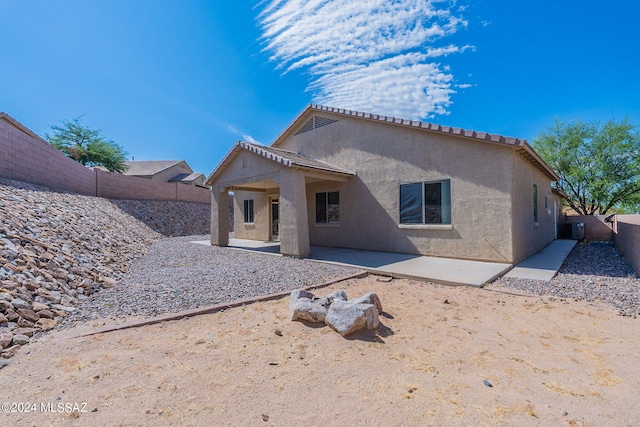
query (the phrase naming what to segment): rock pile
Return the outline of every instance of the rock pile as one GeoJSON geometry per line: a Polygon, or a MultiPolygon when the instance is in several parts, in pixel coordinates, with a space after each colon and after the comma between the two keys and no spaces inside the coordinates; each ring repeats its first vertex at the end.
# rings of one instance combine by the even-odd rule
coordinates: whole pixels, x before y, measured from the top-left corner
{"type": "Polygon", "coordinates": [[[138,219],[157,232],[168,237],[210,234],[210,225],[211,211],[210,204],[194,203],[189,202],[173,201],[133,200],[112,200],[111,202],[127,213],[138,219]]]}
{"type": "Polygon", "coordinates": [[[379,316],[382,312],[382,307],[379,297],[374,293],[370,293],[358,298],[349,301],[344,291],[340,290],[321,298],[316,297],[313,293],[303,290],[294,290],[290,296],[291,320],[304,320],[316,323],[324,323],[343,336],[347,335],[364,328],[371,330],[377,329],[379,325],[379,316]]]}
{"type": "Polygon", "coordinates": [[[121,210],[117,205],[106,199],[52,191],[40,186],[0,179],[0,354],[4,359],[13,356],[19,348],[40,332],[52,329],[60,319],[75,311],[78,303],[99,290],[116,284],[128,270],[132,260],[143,255],[151,244],[161,238],[160,234],[121,210]]]}

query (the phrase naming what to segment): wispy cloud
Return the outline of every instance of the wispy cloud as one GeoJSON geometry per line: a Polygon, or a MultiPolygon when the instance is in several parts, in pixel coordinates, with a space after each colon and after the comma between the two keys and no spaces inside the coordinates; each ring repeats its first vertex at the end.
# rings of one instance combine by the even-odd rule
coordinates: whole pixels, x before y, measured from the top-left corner
{"type": "Polygon", "coordinates": [[[256,144],[263,144],[252,137],[252,136],[235,128],[234,126],[228,124],[227,128],[229,131],[235,134],[240,136],[244,141],[256,144]]]}
{"type": "Polygon", "coordinates": [[[446,65],[434,62],[434,58],[440,58],[474,49],[471,45],[442,44],[442,40],[467,26],[467,21],[457,14],[465,9],[455,6],[455,2],[436,0],[268,0],[257,6],[261,11],[258,18],[265,50],[284,72],[299,69],[307,71],[312,77],[308,90],[312,92],[314,102],[344,108],[393,115],[415,119],[431,117],[435,114],[446,114],[451,102],[455,78],[446,65]]]}

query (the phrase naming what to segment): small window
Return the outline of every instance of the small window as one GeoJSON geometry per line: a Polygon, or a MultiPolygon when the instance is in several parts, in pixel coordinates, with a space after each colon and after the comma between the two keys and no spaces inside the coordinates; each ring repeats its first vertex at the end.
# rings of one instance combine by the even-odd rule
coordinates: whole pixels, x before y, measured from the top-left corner
{"type": "Polygon", "coordinates": [[[538,213],[537,194],[537,186],[535,183],[533,186],[533,207],[534,223],[538,223],[538,213]]]}
{"type": "Polygon", "coordinates": [[[326,192],[316,193],[316,223],[321,224],[339,224],[339,192],[326,192]]]}
{"type": "Polygon", "coordinates": [[[400,185],[400,224],[451,224],[451,201],[450,180],[441,180],[443,181],[423,182],[404,184],[400,185]]]}
{"type": "Polygon", "coordinates": [[[246,223],[254,223],[254,201],[255,200],[252,199],[248,200],[244,200],[244,218],[243,222],[246,223]]]}

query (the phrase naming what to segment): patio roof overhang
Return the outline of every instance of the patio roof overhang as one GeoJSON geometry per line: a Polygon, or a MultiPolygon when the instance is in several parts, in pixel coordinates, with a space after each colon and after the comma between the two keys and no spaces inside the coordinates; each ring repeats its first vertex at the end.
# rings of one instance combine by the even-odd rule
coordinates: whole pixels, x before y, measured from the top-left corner
{"type": "MultiPolygon", "coordinates": [[[[284,167],[300,171],[304,174],[306,181],[310,182],[326,180],[344,182],[356,175],[355,173],[333,165],[286,150],[240,141],[238,141],[211,174],[207,180],[206,185],[211,186],[221,176],[224,171],[242,151],[250,152],[265,158],[284,167]]],[[[262,176],[246,177],[235,183],[224,186],[230,190],[239,189],[246,191],[263,191],[279,186],[272,175],[263,175],[262,176]],[[258,182],[261,185],[253,185],[258,182]]]]}

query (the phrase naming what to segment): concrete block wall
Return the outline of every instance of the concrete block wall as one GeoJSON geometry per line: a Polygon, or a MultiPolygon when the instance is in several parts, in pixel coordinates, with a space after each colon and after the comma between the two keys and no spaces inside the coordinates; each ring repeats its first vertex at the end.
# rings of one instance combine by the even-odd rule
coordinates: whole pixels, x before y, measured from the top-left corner
{"type": "Polygon", "coordinates": [[[21,181],[84,195],[116,199],[181,201],[210,204],[211,195],[209,189],[176,183],[151,182],[151,180],[88,168],[69,158],[27,128],[5,113],[0,113],[0,177],[21,181]]]}
{"type": "Polygon", "coordinates": [[[640,275],[640,215],[616,215],[614,224],[615,236],[615,242],[621,252],[638,275],[640,275]]]}
{"type": "Polygon", "coordinates": [[[73,160],[67,157],[61,152],[34,134],[7,115],[0,113],[0,176],[6,178],[35,184],[85,195],[95,195],[96,188],[94,171],[85,167],[73,160]]]}

